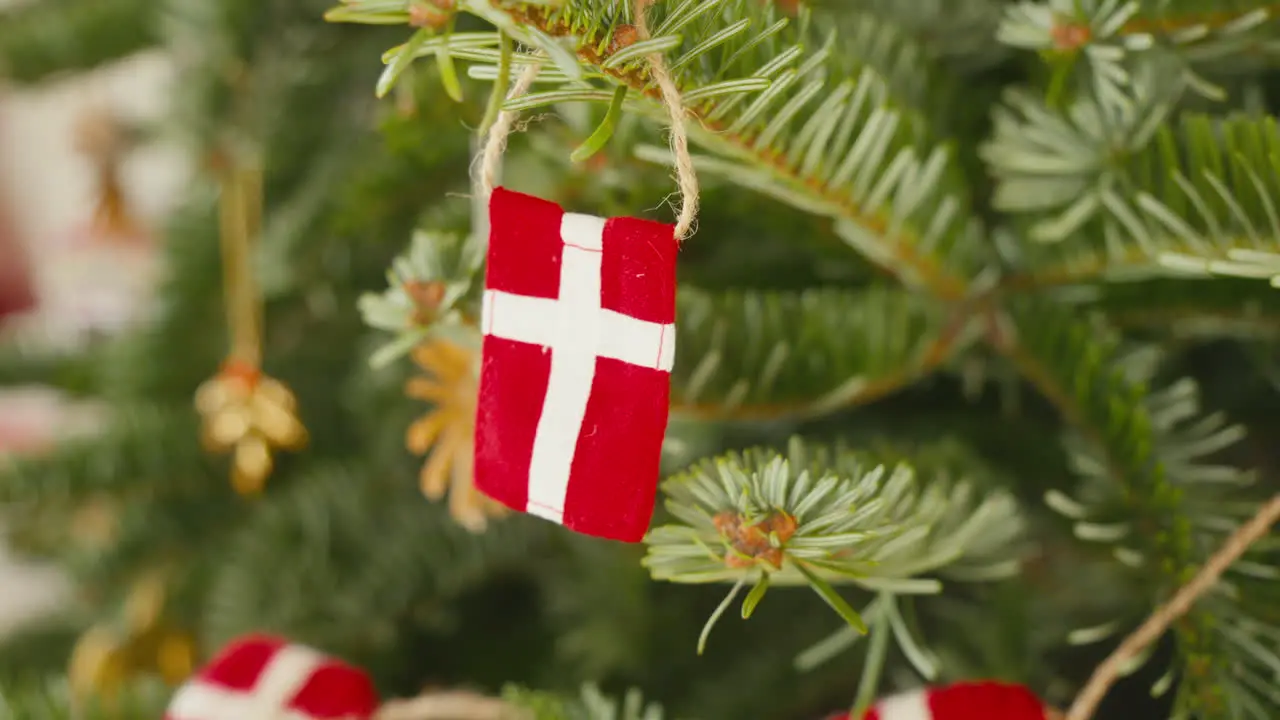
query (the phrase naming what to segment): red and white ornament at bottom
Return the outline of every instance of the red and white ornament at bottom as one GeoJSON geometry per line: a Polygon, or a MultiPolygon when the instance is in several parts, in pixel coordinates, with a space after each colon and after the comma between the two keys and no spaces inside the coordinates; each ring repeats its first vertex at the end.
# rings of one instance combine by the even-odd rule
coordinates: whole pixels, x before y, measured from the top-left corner
{"type": "Polygon", "coordinates": [[[232,642],[174,694],[163,720],[369,720],[381,705],[371,679],[362,671],[308,647],[263,635],[250,635],[232,642]]]}
{"type": "MultiPolygon", "coordinates": [[[[959,683],[939,688],[925,688],[888,697],[877,702],[860,720],[1055,720],[1061,716],[1023,686],[992,681],[959,683]]],[[[828,720],[850,720],[848,713],[831,716],[828,720]]]]}

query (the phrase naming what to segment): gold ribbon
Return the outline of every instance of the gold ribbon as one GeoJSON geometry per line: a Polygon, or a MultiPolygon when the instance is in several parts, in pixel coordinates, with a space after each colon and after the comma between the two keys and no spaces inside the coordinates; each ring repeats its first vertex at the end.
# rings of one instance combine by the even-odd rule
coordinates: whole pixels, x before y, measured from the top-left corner
{"type": "Polygon", "coordinates": [[[224,297],[231,346],[229,354],[218,374],[200,386],[194,402],[203,419],[203,441],[209,452],[232,452],[232,483],[237,492],[248,495],[260,493],[274,466],[273,452],[277,449],[299,450],[306,445],[309,435],[297,416],[297,399],[286,385],[261,373],[263,312],[260,291],[252,264],[253,241],[261,233],[263,184],[261,168],[257,164],[239,163],[229,159],[219,167],[221,190],[220,213],[220,239],[223,259],[224,297]]]}

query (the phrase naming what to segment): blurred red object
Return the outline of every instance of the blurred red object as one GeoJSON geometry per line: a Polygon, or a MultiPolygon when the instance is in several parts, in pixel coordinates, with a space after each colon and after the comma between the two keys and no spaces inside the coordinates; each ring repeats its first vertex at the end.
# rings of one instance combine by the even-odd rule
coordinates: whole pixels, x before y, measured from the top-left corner
{"type": "MultiPolygon", "coordinates": [[[[1030,690],[1020,685],[991,681],[961,682],[942,687],[924,688],[884,698],[867,711],[861,720],[1058,720],[1061,716],[1056,709],[1046,707],[1030,690]]],[[[851,720],[847,713],[829,716],[828,720],[851,720]]]]}
{"type": "Polygon", "coordinates": [[[7,316],[27,311],[35,306],[35,296],[30,266],[25,250],[16,233],[10,216],[0,204],[0,322],[7,316]]]}

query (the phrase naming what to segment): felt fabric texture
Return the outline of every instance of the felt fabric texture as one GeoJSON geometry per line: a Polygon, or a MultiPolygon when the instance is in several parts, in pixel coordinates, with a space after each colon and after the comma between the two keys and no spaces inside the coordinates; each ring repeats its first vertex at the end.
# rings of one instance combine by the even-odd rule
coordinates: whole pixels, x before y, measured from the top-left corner
{"type": "Polygon", "coordinates": [[[662,446],[668,419],[671,369],[675,352],[676,239],[671,225],[631,218],[605,219],[567,212],[552,202],[497,187],[490,200],[490,239],[482,317],[483,349],[476,431],[475,482],[478,489],[513,509],[534,514],[586,535],[638,543],[646,532],[653,512],[662,446]]]}
{"type": "Polygon", "coordinates": [[[369,720],[378,709],[380,702],[370,677],[359,670],[307,647],[266,635],[250,635],[232,642],[204,668],[174,694],[163,720],[369,720]]]}
{"type": "MultiPolygon", "coordinates": [[[[988,681],[955,684],[939,688],[928,688],[891,696],[880,701],[863,716],[862,720],[1046,720],[1047,714],[1044,705],[1030,690],[1020,685],[988,681]]],[[[849,714],[834,715],[827,720],[849,720],[849,714]]]]}

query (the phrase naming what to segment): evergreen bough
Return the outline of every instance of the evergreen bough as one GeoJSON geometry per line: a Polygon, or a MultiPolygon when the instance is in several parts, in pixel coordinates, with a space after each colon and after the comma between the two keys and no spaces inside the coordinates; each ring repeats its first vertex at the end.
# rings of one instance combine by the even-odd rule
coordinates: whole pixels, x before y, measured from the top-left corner
{"type": "MultiPolygon", "coordinates": [[[[169,620],[195,630],[208,647],[251,628],[283,632],[369,667],[387,694],[411,694],[428,681],[544,688],[507,695],[550,718],[653,718],[637,698],[612,705],[583,681],[640,686],[679,717],[810,717],[917,682],[990,675],[1027,683],[1061,706],[1104,648],[1185,582],[1276,485],[1261,448],[1274,447],[1276,301],[1280,271],[1280,137],[1269,89],[1280,31],[1275,5],[1257,0],[823,0],[807,5],[756,0],[661,0],[650,10],[650,40],[626,42],[632,8],[619,0],[353,1],[48,0],[8,10],[0,21],[0,68],[28,84],[161,44],[179,65],[170,131],[203,161],[231,138],[260,148],[267,171],[266,227],[258,263],[267,297],[267,370],[296,390],[314,449],[281,463],[260,501],[235,498],[218,460],[201,454],[189,399],[223,353],[213,182],[202,170],[168,223],[160,313],[137,331],[70,354],[22,337],[0,348],[0,381],[41,381],[113,403],[110,430],[0,471],[11,539],[21,550],[63,563],[84,591],[65,619],[68,629],[118,621],[134,580],[158,566],[170,570],[169,620]],[[704,192],[700,229],[682,251],[672,412],[660,513],[644,552],[576,538],[534,519],[515,516],[473,536],[419,497],[401,437],[419,408],[402,394],[408,349],[433,337],[473,343],[484,237],[473,227],[467,173],[481,129],[532,52],[549,58],[532,92],[504,106],[541,119],[512,141],[505,183],[601,215],[644,214],[672,190],[662,107],[644,58],[661,51],[684,98],[704,192]],[[75,532],[80,510],[103,503],[115,509],[112,532],[91,542],[75,532]],[[744,588],[743,629],[705,633],[744,588]],[[425,316],[405,287],[438,283],[444,298],[425,316]],[[820,614],[794,584],[810,585],[837,614],[820,614]]],[[[1136,677],[1138,704],[1113,716],[1267,720],[1280,716],[1276,546],[1263,542],[1184,617],[1136,677]]],[[[17,718],[64,717],[69,701],[61,665],[75,632],[19,633],[0,654],[0,711],[17,718]],[[25,664],[6,657],[34,645],[47,649],[25,664]]],[[[140,684],[137,701],[161,707],[164,695],[140,684]]]]}

